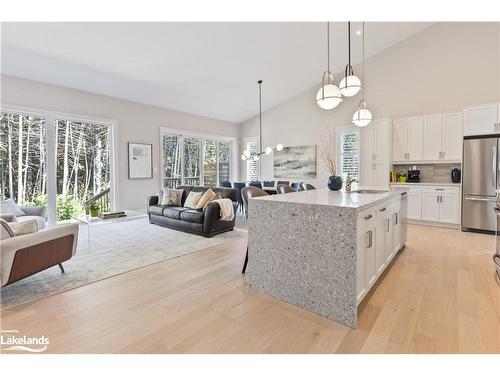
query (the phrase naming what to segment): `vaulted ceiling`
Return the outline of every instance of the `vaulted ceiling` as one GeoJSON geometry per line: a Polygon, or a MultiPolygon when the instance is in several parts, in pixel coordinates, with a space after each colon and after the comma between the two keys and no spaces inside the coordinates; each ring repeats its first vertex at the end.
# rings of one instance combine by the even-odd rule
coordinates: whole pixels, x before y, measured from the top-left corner
{"type": "MultiPolygon", "coordinates": [[[[298,22],[288,23],[112,23],[2,23],[2,73],[171,109],[239,123],[255,115],[258,111],[257,80],[263,78],[263,108],[268,109],[320,83],[322,74],[326,67],[326,24],[298,22]]],[[[372,56],[425,29],[430,23],[366,23],[366,57],[372,56]]],[[[331,54],[334,72],[341,72],[347,61],[347,23],[335,23],[332,29],[331,54]]],[[[355,32],[361,29],[361,23],[352,23],[352,62],[361,61],[361,36],[355,32]]]]}

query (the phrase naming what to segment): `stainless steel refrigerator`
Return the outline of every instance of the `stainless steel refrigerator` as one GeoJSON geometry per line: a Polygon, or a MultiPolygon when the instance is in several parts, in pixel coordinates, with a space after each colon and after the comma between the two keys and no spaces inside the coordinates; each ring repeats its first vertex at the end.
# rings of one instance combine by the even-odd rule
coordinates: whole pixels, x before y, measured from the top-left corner
{"type": "Polygon", "coordinates": [[[499,134],[494,135],[476,136],[470,136],[464,137],[463,147],[462,188],[463,199],[462,200],[462,230],[468,230],[494,233],[496,229],[496,215],[495,211],[497,190],[500,189],[499,154],[499,134]]]}

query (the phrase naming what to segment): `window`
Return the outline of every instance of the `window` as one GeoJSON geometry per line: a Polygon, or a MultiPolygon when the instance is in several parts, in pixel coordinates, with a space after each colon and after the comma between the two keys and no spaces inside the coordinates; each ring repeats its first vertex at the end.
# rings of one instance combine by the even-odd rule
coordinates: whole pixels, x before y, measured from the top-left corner
{"type": "Polygon", "coordinates": [[[113,192],[111,187],[112,179],[112,122],[102,122],[52,113],[30,112],[4,106],[0,115],[0,163],[1,171],[0,178],[1,198],[11,197],[20,205],[44,205],[48,207],[48,224],[69,220],[76,215],[84,214],[91,204],[97,205],[100,211],[108,211],[112,210],[113,192]]]}
{"type": "MultiPolygon", "coordinates": [[[[246,162],[246,180],[249,181],[254,181],[258,179],[258,161],[254,161],[253,159],[247,159],[246,162]]],[[[257,141],[251,140],[253,141],[250,141],[246,142],[246,150],[249,150],[252,155],[256,154],[257,152],[257,141]]]]}
{"type": "Polygon", "coordinates": [[[340,127],[337,131],[338,136],[339,164],[339,173],[344,179],[349,176],[359,181],[359,131],[349,126],[347,127],[340,127]]]}
{"type": "Polygon", "coordinates": [[[162,136],[162,153],[163,187],[174,188],[181,184],[188,185],[219,186],[221,182],[230,180],[231,176],[231,161],[232,141],[200,136],[164,133],[162,136]]]}

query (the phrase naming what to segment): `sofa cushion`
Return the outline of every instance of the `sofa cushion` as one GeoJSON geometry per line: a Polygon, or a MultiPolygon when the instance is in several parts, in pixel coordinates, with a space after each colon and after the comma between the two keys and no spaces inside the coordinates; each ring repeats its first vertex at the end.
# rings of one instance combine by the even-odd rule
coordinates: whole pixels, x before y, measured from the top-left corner
{"type": "Polygon", "coordinates": [[[13,214],[16,216],[21,216],[25,215],[25,212],[21,210],[17,204],[16,204],[12,198],[8,198],[0,203],[0,213],[5,214],[13,214]]]}
{"type": "Polygon", "coordinates": [[[180,189],[175,189],[165,188],[163,191],[161,205],[174,206],[181,206],[184,190],[180,189]]]}
{"type": "Polygon", "coordinates": [[[195,209],[197,205],[204,193],[205,192],[197,192],[191,191],[188,195],[184,203],[184,207],[195,209]]]}
{"type": "Polygon", "coordinates": [[[37,216],[26,215],[18,217],[17,218],[16,222],[22,222],[31,220],[35,219],[36,221],[38,230],[41,230],[45,228],[46,226],[45,218],[40,216],[37,216]]]}
{"type": "Polygon", "coordinates": [[[154,205],[149,207],[149,212],[154,214],[162,216],[163,214],[163,210],[167,207],[158,205],[154,205]]]}
{"type": "Polygon", "coordinates": [[[37,221],[36,219],[31,219],[9,224],[12,229],[14,236],[19,236],[38,232],[38,228],[37,221]]]}
{"type": "Polygon", "coordinates": [[[193,223],[203,223],[204,219],[204,212],[201,210],[189,209],[180,213],[180,218],[181,220],[193,223]]]}
{"type": "Polygon", "coordinates": [[[172,207],[166,207],[163,212],[163,216],[170,218],[179,220],[182,217],[180,216],[182,212],[189,210],[189,208],[183,207],[176,207],[170,206],[172,207]]]}
{"type": "Polygon", "coordinates": [[[200,200],[198,202],[196,206],[196,209],[203,209],[208,202],[214,199],[214,198],[216,194],[211,188],[208,188],[202,196],[200,200]]]}
{"type": "Polygon", "coordinates": [[[0,218],[0,240],[3,240],[9,238],[14,237],[14,234],[11,227],[9,225],[5,220],[0,218]]]}

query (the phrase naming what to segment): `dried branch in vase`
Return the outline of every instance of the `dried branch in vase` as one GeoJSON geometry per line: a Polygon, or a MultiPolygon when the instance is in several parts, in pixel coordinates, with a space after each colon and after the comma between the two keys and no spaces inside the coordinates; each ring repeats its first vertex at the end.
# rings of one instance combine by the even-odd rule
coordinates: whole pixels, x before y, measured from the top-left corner
{"type": "Polygon", "coordinates": [[[335,139],[329,127],[328,129],[327,127],[328,135],[325,139],[324,137],[320,146],[320,154],[322,162],[325,167],[329,172],[331,176],[335,176],[337,171],[336,167],[335,154],[335,139]]]}

